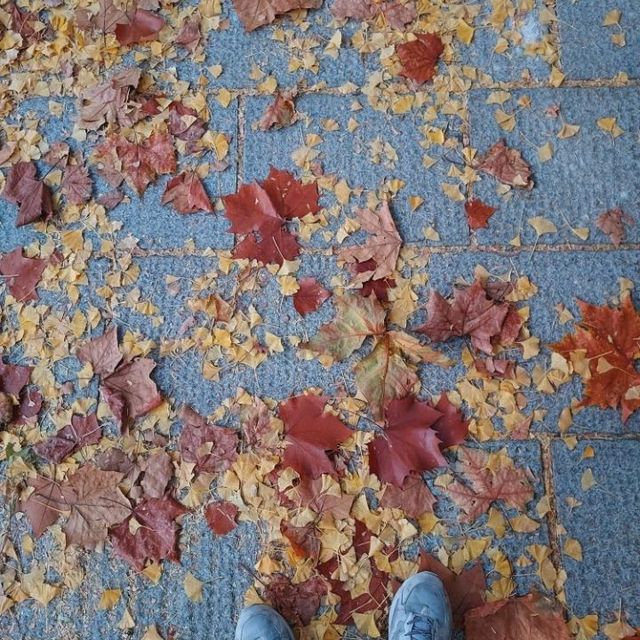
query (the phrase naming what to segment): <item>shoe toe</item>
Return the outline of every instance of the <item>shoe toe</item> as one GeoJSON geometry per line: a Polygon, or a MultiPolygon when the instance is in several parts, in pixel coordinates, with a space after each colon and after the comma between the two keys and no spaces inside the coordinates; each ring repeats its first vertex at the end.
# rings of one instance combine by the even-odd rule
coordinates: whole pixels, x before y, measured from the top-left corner
{"type": "Polygon", "coordinates": [[[235,640],[295,640],[291,629],[282,616],[272,608],[266,605],[252,605],[242,610],[238,620],[236,629],[235,640]]]}

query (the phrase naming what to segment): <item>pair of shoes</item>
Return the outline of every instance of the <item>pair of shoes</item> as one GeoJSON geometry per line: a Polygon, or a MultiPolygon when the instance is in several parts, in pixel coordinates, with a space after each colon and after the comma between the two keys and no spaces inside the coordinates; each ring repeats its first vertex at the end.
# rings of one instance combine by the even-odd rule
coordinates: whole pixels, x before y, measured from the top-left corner
{"type": "MultiPolygon", "coordinates": [[[[396,594],[391,604],[389,616],[389,640],[450,640],[452,631],[452,618],[450,605],[443,584],[436,575],[428,572],[422,572],[405,581],[396,594]]],[[[273,609],[265,605],[254,605],[242,610],[236,630],[235,640],[294,640],[293,632],[284,619],[273,609]]]]}

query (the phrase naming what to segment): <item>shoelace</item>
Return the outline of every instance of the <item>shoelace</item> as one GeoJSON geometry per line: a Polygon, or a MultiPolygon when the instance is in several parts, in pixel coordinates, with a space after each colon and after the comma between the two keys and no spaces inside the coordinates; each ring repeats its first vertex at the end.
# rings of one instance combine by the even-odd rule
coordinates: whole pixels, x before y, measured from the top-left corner
{"type": "Polygon", "coordinates": [[[430,618],[416,615],[411,617],[408,623],[408,628],[409,640],[435,640],[435,630],[433,621],[430,618]]]}

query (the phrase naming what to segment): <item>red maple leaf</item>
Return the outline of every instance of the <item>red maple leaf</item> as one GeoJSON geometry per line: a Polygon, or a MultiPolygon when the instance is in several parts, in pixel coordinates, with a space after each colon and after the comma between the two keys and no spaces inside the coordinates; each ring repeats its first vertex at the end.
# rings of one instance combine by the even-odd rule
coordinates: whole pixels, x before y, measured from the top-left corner
{"type": "Polygon", "coordinates": [[[415,81],[419,84],[432,80],[435,75],[437,63],[444,50],[444,46],[439,36],[431,33],[426,33],[422,34],[415,34],[416,40],[396,45],[396,50],[402,66],[401,75],[415,81]]]}
{"type": "Polygon", "coordinates": [[[405,478],[401,487],[397,487],[392,484],[387,484],[380,500],[380,505],[385,508],[395,508],[400,509],[407,515],[414,518],[418,518],[425,513],[432,513],[436,500],[432,493],[421,476],[419,474],[411,473],[405,478]]]}
{"type": "Polygon", "coordinates": [[[269,105],[258,123],[257,128],[262,131],[266,131],[270,129],[280,129],[295,123],[297,119],[297,115],[293,98],[295,94],[291,92],[278,92],[275,97],[273,104],[269,105]]]}
{"type": "Polygon", "coordinates": [[[36,165],[32,162],[19,162],[12,166],[7,175],[3,195],[8,201],[18,204],[20,208],[16,222],[17,227],[32,223],[42,219],[47,220],[53,215],[53,205],[50,190],[44,182],[36,177],[36,165]]]}
{"type": "Polygon", "coordinates": [[[141,143],[133,143],[120,136],[111,136],[95,148],[92,158],[98,165],[99,171],[113,187],[119,187],[123,180],[140,195],[145,191],[149,184],[155,180],[158,175],[174,173],[176,169],[176,159],[171,137],[165,133],[155,133],[141,143]]]}
{"type": "Polygon", "coordinates": [[[299,279],[299,290],[293,295],[293,303],[296,310],[300,315],[305,316],[315,311],[330,297],[331,293],[320,284],[315,278],[309,277],[299,279]]]}
{"type": "Polygon", "coordinates": [[[504,466],[495,471],[488,468],[489,454],[481,450],[467,448],[460,451],[461,462],[460,470],[465,480],[464,484],[456,480],[448,488],[449,497],[460,507],[465,515],[461,518],[467,522],[472,522],[488,510],[493,503],[500,501],[513,508],[522,510],[533,499],[534,494],[527,470],[513,466],[504,466]]]}
{"type": "Polygon", "coordinates": [[[434,557],[421,550],[419,571],[427,571],[435,574],[442,580],[450,602],[455,628],[462,628],[464,616],[467,611],[483,605],[485,601],[485,594],[487,587],[485,573],[481,562],[476,562],[470,567],[457,574],[450,570],[434,557]]]}
{"type": "Polygon", "coordinates": [[[179,416],[184,424],[180,437],[179,445],[184,461],[196,463],[196,470],[203,472],[216,473],[224,471],[230,467],[237,456],[238,435],[230,429],[209,424],[204,418],[187,406],[181,408],[179,416]]]}
{"type": "Polygon", "coordinates": [[[326,452],[334,450],[351,436],[352,432],[334,415],[324,410],[329,399],[324,396],[302,395],[292,397],[280,404],[279,412],[285,426],[285,435],[287,443],[283,458],[283,464],[296,470],[302,477],[317,478],[324,473],[331,474],[335,473],[335,467],[326,452]]]}
{"type": "Polygon", "coordinates": [[[493,344],[498,343],[505,346],[513,343],[519,334],[522,322],[515,306],[507,302],[498,302],[488,294],[488,285],[476,280],[471,286],[455,289],[453,300],[449,302],[438,292],[432,291],[427,305],[428,321],[417,330],[423,333],[436,342],[448,340],[453,337],[470,336],[474,347],[491,355],[494,349],[493,344]]]}
{"type": "Polygon", "coordinates": [[[246,31],[252,31],[261,26],[272,23],[278,16],[295,10],[302,9],[318,8],[322,5],[322,0],[233,0],[233,4],[237,14],[246,31]]]}
{"type": "Polygon", "coordinates": [[[272,577],[265,591],[266,600],[286,619],[294,625],[307,626],[320,607],[322,597],[327,593],[327,585],[321,577],[317,576],[294,585],[288,577],[279,574],[272,577]]]}
{"type": "Polygon", "coordinates": [[[165,23],[164,19],[160,16],[150,11],[143,9],[137,9],[131,15],[127,15],[128,22],[120,22],[115,27],[115,31],[116,37],[121,45],[129,45],[157,39],[157,35],[165,23]]]}
{"type": "Polygon", "coordinates": [[[32,258],[25,257],[23,254],[23,249],[18,247],[11,252],[3,255],[0,259],[0,273],[3,277],[2,279],[11,294],[16,300],[20,302],[39,299],[36,288],[45,269],[48,261],[44,259],[32,258]]]}
{"type": "Polygon", "coordinates": [[[446,461],[442,455],[443,439],[447,437],[450,446],[463,441],[466,434],[466,423],[446,406],[447,412],[443,413],[428,403],[417,399],[411,395],[404,398],[392,400],[387,406],[385,412],[385,431],[368,444],[371,470],[382,480],[402,488],[406,478],[413,472],[419,473],[446,465],[446,461]],[[460,429],[460,425],[464,425],[464,429],[460,429]]]}
{"type": "Polygon", "coordinates": [[[593,305],[579,300],[578,305],[582,314],[582,321],[573,334],[565,336],[561,341],[550,346],[569,360],[575,355],[583,353],[588,362],[588,373],[583,374],[585,389],[585,396],[581,404],[587,406],[598,406],[602,408],[620,408],[623,422],[640,406],[640,375],[633,362],[640,357],[640,313],[635,309],[631,296],[628,294],[623,297],[619,308],[593,305]]]}
{"type": "Polygon", "coordinates": [[[223,197],[225,208],[225,214],[231,223],[230,231],[245,236],[234,248],[234,257],[254,259],[265,264],[272,263],[282,264],[285,260],[291,260],[299,254],[299,245],[296,237],[284,227],[287,220],[303,217],[308,214],[317,213],[320,209],[317,183],[304,184],[296,179],[293,174],[272,167],[266,181],[242,185],[237,193],[223,197]]]}
{"type": "Polygon", "coordinates": [[[21,501],[20,508],[26,515],[36,537],[40,537],[50,525],[54,524],[63,513],[67,512],[69,508],[65,503],[60,484],[56,481],[42,476],[35,476],[29,480],[29,485],[33,490],[26,500],[21,501]]]}
{"type": "Polygon", "coordinates": [[[145,499],[136,506],[131,517],[110,530],[110,536],[115,552],[130,563],[139,571],[143,569],[147,560],[158,561],[164,559],[179,561],[180,551],[178,544],[178,537],[179,527],[175,520],[189,511],[173,498],[165,497],[160,499],[145,499]],[[132,518],[136,525],[132,527],[132,518]]]}
{"type": "Polygon", "coordinates": [[[205,508],[204,514],[206,521],[211,530],[217,535],[225,535],[237,527],[237,522],[236,520],[239,513],[237,506],[230,502],[226,501],[216,501],[208,504],[205,508]]]}
{"type": "Polygon", "coordinates": [[[465,202],[465,210],[469,226],[473,230],[475,230],[488,227],[488,221],[497,209],[482,202],[481,200],[475,198],[465,202]]]}
{"type": "Polygon", "coordinates": [[[171,179],[167,184],[162,199],[162,204],[172,203],[177,211],[184,214],[200,211],[213,212],[213,207],[201,181],[197,174],[193,172],[183,172],[171,179]]]}
{"type": "Polygon", "coordinates": [[[523,597],[487,603],[480,607],[472,609],[465,614],[465,640],[485,640],[490,637],[494,640],[513,640],[517,639],[538,640],[570,640],[570,636],[560,607],[547,596],[535,593],[531,593],[523,597]]]}
{"type": "Polygon", "coordinates": [[[35,445],[34,449],[38,455],[50,462],[58,464],[84,446],[98,443],[101,437],[101,430],[95,413],[87,416],[73,415],[71,419],[71,424],[64,427],[48,439],[35,445]]]}
{"type": "Polygon", "coordinates": [[[302,527],[294,526],[289,523],[281,522],[280,531],[289,541],[295,554],[299,558],[310,558],[317,561],[320,555],[321,545],[317,530],[313,522],[302,527]]]}
{"type": "Polygon", "coordinates": [[[66,196],[68,203],[79,205],[86,203],[90,199],[92,190],[92,182],[87,168],[82,165],[69,165],[64,169],[61,187],[61,191],[66,196]]]}
{"type": "Polygon", "coordinates": [[[626,236],[626,232],[625,225],[629,225],[634,224],[634,220],[620,208],[616,208],[603,213],[596,219],[596,226],[604,233],[608,235],[612,243],[618,246],[623,242],[626,236]]]}

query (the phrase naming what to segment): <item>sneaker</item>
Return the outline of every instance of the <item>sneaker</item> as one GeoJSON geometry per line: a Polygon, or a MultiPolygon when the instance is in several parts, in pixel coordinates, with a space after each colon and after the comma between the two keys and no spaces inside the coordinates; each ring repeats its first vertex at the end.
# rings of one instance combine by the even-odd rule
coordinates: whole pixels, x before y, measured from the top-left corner
{"type": "Polygon", "coordinates": [[[250,606],[242,610],[237,625],[235,635],[235,640],[294,640],[293,632],[283,617],[272,608],[266,605],[259,604],[250,606]]]}
{"type": "Polygon", "coordinates": [[[450,640],[452,633],[452,618],[451,609],[447,595],[441,580],[435,574],[428,572],[421,572],[405,581],[395,595],[390,608],[389,619],[389,640],[450,640]]]}

